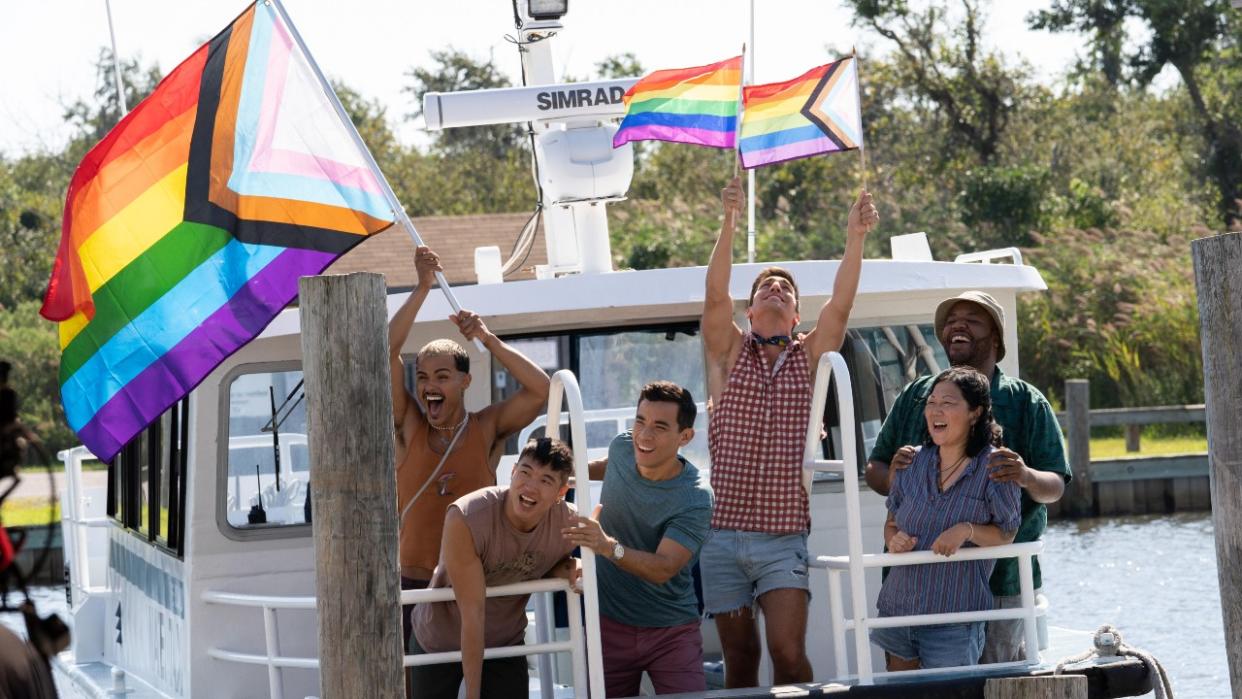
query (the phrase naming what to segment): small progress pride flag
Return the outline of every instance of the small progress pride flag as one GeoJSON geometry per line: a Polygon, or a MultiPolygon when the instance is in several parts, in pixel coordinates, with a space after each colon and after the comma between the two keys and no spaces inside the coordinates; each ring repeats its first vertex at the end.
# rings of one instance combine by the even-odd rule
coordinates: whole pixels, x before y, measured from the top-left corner
{"type": "Polygon", "coordinates": [[[613,139],[613,146],[618,147],[630,141],[655,140],[678,142],[720,148],[735,148],[741,84],[742,56],[737,56],[717,63],[693,68],[661,70],[644,77],[627,91],[623,99],[627,108],[626,115],[613,139]]]}
{"type": "Polygon", "coordinates": [[[823,153],[862,148],[863,140],[859,103],[856,61],[853,56],[815,68],[788,82],[749,86],[744,89],[744,109],[741,125],[739,147],[742,166],[748,169],[823,153]]]}

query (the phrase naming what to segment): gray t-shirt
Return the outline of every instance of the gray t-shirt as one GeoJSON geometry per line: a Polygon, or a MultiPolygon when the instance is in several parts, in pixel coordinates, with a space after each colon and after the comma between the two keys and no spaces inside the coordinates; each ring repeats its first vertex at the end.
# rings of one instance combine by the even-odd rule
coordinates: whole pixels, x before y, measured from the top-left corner
{"type": "MultiPolygon", "coordinates": [[[[505,487],[490,487],[478,490],[455,501],[449,508],[460,511],[473,538],[476,552],[482,563],[486,586],[491,587],[543,578],[574,549],[562,535],[562,529],[571,525],[576,512],[573,505],[562,502],[553,506],[533,531],[524,532],[514,528],[504,514],[504,502],[509,489],[505,487]]],[[[419,646],[428,653],[460,650],[460,614],[456,602],[418,603],[412,613],[413,628],[419,646]]],[[[515,645],[523,640],[527,624],[525,608],[530,595],[490,597],[485,602],[484,641],[486,648],[515,645]]],[[[429,588],[452,587],[444,565],[442,553],[429,588]]]]}
{"type": "Polygon", "coordinates": [[[661,628],[675,626],[695,621],[699,616],[692,578],[691,568],[708,533],[712,509],[712,494],[694,465],[679,456],[684,467],[679,475],[666,481],[651,481],[639,475],[634,456],[632,434],[626,431],[611,442],[601,496],[602,508],[599,521],[604,530],[628,549],[655,552],[663,538],[667,537],[690,550],[693,555],[689,563],[664,584],[653,584],[620,569],[611,561],[600,556],[597,570],[602,613],[615,621],[638,627],[661,628]]]}

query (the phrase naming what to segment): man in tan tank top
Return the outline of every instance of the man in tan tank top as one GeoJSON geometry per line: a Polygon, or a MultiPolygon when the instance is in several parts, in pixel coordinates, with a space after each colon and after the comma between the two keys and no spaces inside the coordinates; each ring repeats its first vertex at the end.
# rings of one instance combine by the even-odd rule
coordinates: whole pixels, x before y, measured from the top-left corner
{"type": "Polygon", "coordinates": [[[445,546],[431,582],[433,588],[453,587],[455,602],[420,603],[413,612],[414,636],[411,652],[418,654],[461,650],[463,662],[418,666],[412,672],[413,695],[421,699],[456,699],[464,679],[466,699],[527,699],[529,683],[526,656],[483,660],[484,649],[521,645],[528,625],[525,610],[529,595],[485,597],[487,588],[555,576],[574,582],[580,574],[576,559],[568,557],[576,545],[563,538],[562,530],[575,524],[576,508],[564,501],[573,467],[573,454],[560,439],[542,438],[529,441],[513,468],[510,486],[482,489],[453,502],[445,518],[445,546]]]}
{"type": "MultiPolygon", "coordinates": [[[[450,317],[467,341],[479,340],[522,387],[512,397],[471,414],[465,408],[465,392],[471,381],[469,355],[459,343],[446,339],[432,341],[419,350],[416,360],[416,388],[412,396],[405,387],[401,350],[421,306],[435,282],[435,272],[443,271],[437,255],[427,247],[418,247],[414,256],[419,283],[389,323],[389,345],[396,446],[401,578],[403,589],[425,589],[438,560],[445,513],[455,500],[478,489],[496,484],[494,468],[505,440],[533,420],[546,403],[550,383],[546,372],[490,332],[480,317],[467,309],[450,317]]],[[[409,640],[408,609],[403,612],[405,639],[409,640]]]]}

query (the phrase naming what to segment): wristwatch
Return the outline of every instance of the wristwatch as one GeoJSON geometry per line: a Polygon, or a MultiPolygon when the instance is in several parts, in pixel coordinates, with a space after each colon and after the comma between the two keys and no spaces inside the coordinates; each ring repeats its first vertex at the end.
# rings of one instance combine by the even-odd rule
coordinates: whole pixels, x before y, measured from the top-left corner
{"type": "Polygon", "coordinates": [[[623,545],[618,541],[615,542],[612,552],[612,559],[615,561],[620,561],[624,557],[625,553],[625,549],[623,545]]]}

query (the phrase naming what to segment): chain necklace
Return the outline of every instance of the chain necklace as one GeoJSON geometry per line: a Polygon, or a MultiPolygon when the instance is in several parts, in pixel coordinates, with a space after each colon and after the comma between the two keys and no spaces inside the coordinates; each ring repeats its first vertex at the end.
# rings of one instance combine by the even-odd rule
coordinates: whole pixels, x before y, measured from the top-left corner
{"type": "Polygon", "coordinates": [[[432,428],[441,432],[448,433],[454,432],[463,426],[469,418],[469,414],[468,411],[460,422],[453,426],[445,426],[443,427],[435,425],[428,420],[428,423],[432,428]]]}
{"type": "Polygon", "coordinates": [[[969,457],[965,454],[960,458],[946,471],[941,469],[939,473],[939,486],[942,493],[945,490],[946,484],[956,473],[961,466],[966,462],[969,457]]]}

